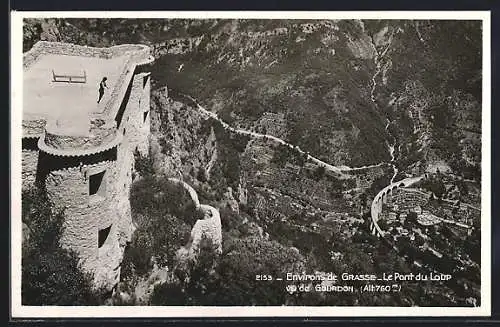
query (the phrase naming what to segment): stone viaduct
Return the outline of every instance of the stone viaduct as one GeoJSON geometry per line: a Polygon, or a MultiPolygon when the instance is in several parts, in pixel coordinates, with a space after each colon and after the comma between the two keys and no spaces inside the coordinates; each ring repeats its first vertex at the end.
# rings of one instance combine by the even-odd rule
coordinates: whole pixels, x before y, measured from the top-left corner
{"type": "Polygon", "coordinates": [[[372,202],[371,209],[371,215],[370,230],[372,234],[380,237],[384,237],[384,231],[379,227],[378,222],[379,216],[382,211],[383,205],[385,203],[387,203],[387,197],[392,195],[393,190],[399,188],[403,188],[408,187],[416,183],[421,180],[425,176],[418,176],[404,179],[397,182],[392,183],[382,189],[375,197],[372,202]]]}
{"type": "Polygon", "coordinates": [[[63,209],[65,213],[64,231],[61,240],[61,246],[76,251],[84,270],[93,273],[96,287],[113,288],[120,279],[120,267],[126,242],[130,240],[134,229],[130,211],[129,193],[134,165],[134,151],[147,154],[150,129],[150,66],[154,60],[148,47],[143,45],[121,45],[108,48],[96,48],[63,43],[46,42],[40,41],[29,51],[24,54],[22,145],[22,188],[42,187],[57,209],[63,209]],[[99,83],[105,75],[107,79],[107,87],[101,102],[97,103],[99,83]]]}

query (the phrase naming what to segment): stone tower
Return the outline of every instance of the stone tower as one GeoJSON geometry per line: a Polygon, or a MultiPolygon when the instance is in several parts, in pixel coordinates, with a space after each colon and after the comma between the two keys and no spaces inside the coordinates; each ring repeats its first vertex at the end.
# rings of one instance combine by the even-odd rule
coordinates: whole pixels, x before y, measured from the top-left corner
{"type": "Polygon", "coordinates": [[[121,263],[126,242],[130,240],[134,227],[131,219],[129,193],[134,165],[134,151],[147,155],[150,126],[150,67],[153,61],[149,47],[142,45],[121,45],[108,48],[96,48],[63,43],[46,42],[40,41],[24,55],[22,180],[23,188],[43,187],[56,208],[64,209],[65,215],[64,230],[61,240],[63,247],[75,250],[85,271],[93,273],[96,287],[112,288],[119,280],[121,263]],[[107,85],[102,100],[97,104],[99,84],[103,77],[107,77],[107,85]]]}

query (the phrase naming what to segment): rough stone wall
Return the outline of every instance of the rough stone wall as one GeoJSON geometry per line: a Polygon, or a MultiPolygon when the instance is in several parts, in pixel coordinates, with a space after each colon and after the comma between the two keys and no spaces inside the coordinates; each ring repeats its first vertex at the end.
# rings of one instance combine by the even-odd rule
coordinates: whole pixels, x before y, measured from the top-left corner
{"type": "Polygon", "coordinates": [[[169,178],[169,181],[185,189],[190,196],[192,201],[195,205],[197,210],[202,212],[204,218],[197,220],[192,229],[189,241],[187,245],[179,251],[180,255],[195,258],[199,252],[201,241],[205,238],[211,241],[214,247],[214,251],[218,254],[222,253],[222,231],[220,215],[219,211],[215,208],[209,205],[204,204],[200,204],[197,193],[190,185],[183,181],[175,178],[169,178]]]}
{"type": "Polygon", "coordinates": [[[151,95],[151,76],[148,72],[141,75],[143,79],[143,84],[142,97],[140,103],[140,111],[142,115],[142,128],[140,131],[140,141],[138,151],[143,155],[147,155],[149,151],[149,136],[151,132],[151,107],[150,103],[151,95]]]}
{"type": "Polygon", "coordinates": [[[148,145],[148,141],[150,130],[150,99],[149,95],[150,89],[149,73],[140,73],[133,76],[131,93],[124,116],[126,119],[119,128],[127,130],[124,134],[129,141],[130,149],[133,153],[136,149],[143,155],[147,155],[149,146],[148,145]],[[146,112],[148,116],[144,116],[146,112]]]}
{"type": "Polygon", "coordinates": [[[128,55],[129,57],[126,62],[124,66],[125,67],[118,78],[115,84],[119,86],[113,89],[108,101],[105,105],[103,112],[107,117],[116,116],[116,115],[120,107],[121,99],[123,99],[128,88],[128,83],[132,80],[134,75],[137,75],[143,73],[148,72],[150,65],[154,60],[153,56],[146,59],[143,59],[144,54],[149,55],[149,48],[147,52],[133,53],[128,55]]]}
{"type": "MultiPolygon", "coordinates": [[[[105,161],[95,164],[50,171],[46,177],[45,182],[47,194],[57,208],[65,208],[65,215],[64,230],[61,240],[61,245],[77,252],[84,269],[93,272],[101,265],[109,263],[99,262],[98,239],[98,231],[113,224],[115,220],[111,209],[108,195],[114,192],[112,180],[116,177],[116,162],[105,161]],[[100,187],[105,187],[105,195],[89,195],[89,176],[102,171],[106,171],[100,187]]],[[[110,232],[107,242],[112,241],[112,236],[110,232]]]]}
{"type": "Polygon", "coordinates": [[[44,133],[44,131],[46,123],[45,119],[36,119],[34,118],[30,120],[23,120],[22,125],[23,138],[24,137],[38,137],[44,133]]]}
{"type": "MultiPolygon", "coordinates": [[[[118,147],[116,165],[112,175],[109,175],[108,183],[110,190],[108,197],[110,211],[112,218],[112,228],[109,236],[110,238],[98,252],[98,260],[95,272],[95,279],[97,284],[104,285],[111,287],[119,281],[120,273],[120,266],[127,242],[131,241],[132,234],[135,229],[132,221],[129,197],[130,188],[132,181],[132,173],[134,162],[134,158],[132,153],[129,148],[128,141],[125,137],[123,141],[118,147]]],[[[102,228],[109,226],[109,222],[101,223],[102,228]]]]}
{"type": "MultiPolygon", "coordinates": [[[[104,286],[110,290],[119,280],[119,268],[127,241],[130,241],[134,228],[131,218],[129,196],[134,158],[126,138],[115,150],[116,157],[112,157],[107,160],[88,165],[85,164],[64,169],[50,171],[45,179],[45,183],[48,196],[58,208],[65,208],[65,228],[62,238],[62,246],[76,251],[85,270],[93,273],[96,287],[104,286]],[[89,180],[91,175],[101,172],[105,171],[101,186],[105,190],[93,195],[89,195],[89,180]],[[111,227],[110,233],[102,247],[98,248],[98,231],[111,227]]],[[[58,160],[65,160],[64,156],[58,160]]]]}
{"type": "Polygon", "coordinates": [[[137,60],[147,59],[150,54],[149,47],[135,44],[129,44],[119,45],[108,48],[102,48],[83,46],[74,44],[55,42],[39,41],[27,52],[23,56],[23,64],[24,68],[30,67],[33,63],[37,61],[39,57],[44,54],[58,54],[74,56],[91,57],[95,57],[107,59],[133,53],[133,58],[137,60]]]}
{"type": "Polygon", "coordinates": [[[202,240],[204,237],[212,242],[214,249],[215,253],[220,254],[222,253],[222,236],[221,221],[219,211],[215,208],[211,206],[202,204],[199,208],[204,214],[204,219],[197,220],[191,231],[191,235],[189,243],[190,245],[190,251],[193,253],[198,253],[202,240]]]}
{"type": "Polygon", "coordinates": [[[109,143],[113,141],[115,137],[115,133],[116,129],[114,127],[108,128],[90,128],[89,136],[72,136],[56,134],[58,132],[54,130],[55,133],[49,132],[54,128],[51,128],[51,124],[47,124],[45,137],[44,140],[46,145],[53,148],[66,150],[79,149],[90,149],[100,145],[109,143]]]}

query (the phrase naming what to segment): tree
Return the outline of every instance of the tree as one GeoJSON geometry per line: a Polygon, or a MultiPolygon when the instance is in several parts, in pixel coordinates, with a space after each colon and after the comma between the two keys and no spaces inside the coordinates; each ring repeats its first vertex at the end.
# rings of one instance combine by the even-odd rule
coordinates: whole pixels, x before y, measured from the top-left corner
{"type": "Polygon", "coordinates": [[[199,261],[189,269],[189,277],[186,283],[179,282],[172,284],[157,287],[152,298],[152,303],[156,305],[163,305],[167,303],[189,305],[283,305],[294,299],[285,291],[286,283],[275,279],[279,277],[285,279],[288,272],[295,273],[302,273],[305,269],[305,260],[299,253],[276,242],[263,240],[259,238],[250,237],[245,239],[235,239],[230,241],[220,259],[214,258],[210,251],[200,252],[199,261]],[[262,280],[256,276],[272,276],[274,280],[262,280]],[[214,262],[218,263],[214,269],[214,262]]]}
{"type": "Polygon", "coordinates": [[[208,181],[207,174],[207,172],[205,168],[204,167],[200,167],[197,174],[197,178],[199,181],[204,183],[208,181]]]}
{"type": "Polygon", "coordinates": [[[361,206],[364,207],[366,205],[367,201],[367,194],[365,193],[361,193],[360,196],[361,206]]]}
{"type": "Polygon", "coordinates": [[[139,229],[133,234],[131,243],[127,247],[124,252],[124,256],[121,265],[121,278],[125,280],[134,275],[143,275],[149,271],[152,267],[151,257],[153,256],[153,247],[151,243],[150,235],[143,229],[139,229]]]}
{"type": "Polygon", "coordinates": [[[203,237],[200,242],[200,251],[196,257],[188,256],[178,256],[175,271],[177,279],[173,279],[166,282],[155,287],[151,299],[151,304],[156,305],[210,305],[206,293],[213,281],[214,267],[216,264],[218,256],[215,250],[215,245],[210,239],[203,237]]]}
{"type": "Polygon", "coordinates": [[[282,168],[286,165],[287,161],[291,159],[291,155],[288,147],[287,147],[280,144],[278,146],[274,148],[273,156],[271,159],[271,163],[275,163],[278,167],[282,168]]]}
{"type": "Polygon", "coordinates": [[[390,178],[386,175],[382,175],[373,180],[373,181],[368,190],[366,191],[367,195],[373,196],[379,192],[379,191],[385,187],[390,184],[390,178]]]}
{"type": "Polygon", "coordinates": [[[408,211],[406,222],[411,223],[412,223],[412,224],[417,222],[417,214],[415,212],[411,211],[409,213],[408,211]]]}
{"type": "Polygon", "coordinates": [[[56,247],[48,251],[41,251],[37,249],[33,249],[24,254],[22,261],[22,303],[25,305],[99,305],[99,298],[92,287],[92,279],[90,275],[85,273],[79,268],[77,256],[73,253],[58,247],[56,247]]]}
{"type": "Polygon", "coordinates": [[[323,165],[320,165],[314,170],[313,175],[313,179],[317,181],[318,181],[325,175],[326,169],[323,165]]]}
{"type": "Polygon", "coordinates": [[[22,218],[23,222],[27,227],[28,234],[23,245],[23,249],[37,248],[41,250],[50,250],[58,246],[63,226],[64,216],[62,212],[53,213],[52,208],[52,204],[44,191],[38,188],[32,188],[22,192],[22,218]]]}
{"type": "MultiPolygon", "coordinates": [[[[332,177],[328,179],[329,181],[328,190],[333,197],[339,197],[341,196],[343,187],[344,187],[342,181],[335,177],[332,177]]],[[[366,194],[365,196],[365,202],[366,200],[366,194]]]]}
{"type": "Polygon", "coordinates": [[[154,162],[151,156],[143,156],[136,150],[134,153],[135,165],[135,169],[143,176],[150,176],[154,175],[154,165],[153,167],[154,162]]]}
{"type": "Polygon", "coordinates": [[[59,242],[63,229],[64,213],[53,213],[51,204],[43,190],[31,189],[24,192],[22,197],[23,207],[23,221],[26,225],[29,232],[29,236],[23,245],[22,258],[22,304],[27,305],[99,305],[99,295],[92,287],[92,276],[83,272],[80,268],[78,259],[75,253],[60,247],[59,242]]]}
{"type": "Polygon", "coordinates": [[[380,228],[384,231],[386,231],[388,228],[388,224],[386,220],[382,219],[378,221],[378,224],[380,228]]]}
{"type": "Polygon", "coordinates": [[[445,186],[443,182],[440,178],[435,177],[430,179],[423,182],[422,187],[430,191],[436,195],[436,197],[441,198],[443,194],[444,194],[446,190],[445,186]]]}

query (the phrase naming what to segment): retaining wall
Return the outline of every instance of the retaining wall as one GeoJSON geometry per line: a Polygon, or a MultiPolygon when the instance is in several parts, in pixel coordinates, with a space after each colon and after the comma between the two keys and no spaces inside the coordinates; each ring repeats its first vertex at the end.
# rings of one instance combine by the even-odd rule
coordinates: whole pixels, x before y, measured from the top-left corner
{"type": "Polygon", "coordinates": [[[196,209],[202,212],[204,218],[197,220],[192,229],[189,241],[180,251],[191,257],[195,257],[199,253],[201,241],[205,238],[211,241],[214,247],[214,251],[219,254],[222,253],[222,232],[220,215],[218,210],[211,206],[204,204],[200,204],[197,193],[190,185],[183,181],[175,178],[169,178],[169,181],[183,188],[190,196],[192,201],[195,205],[196,209]]]}

